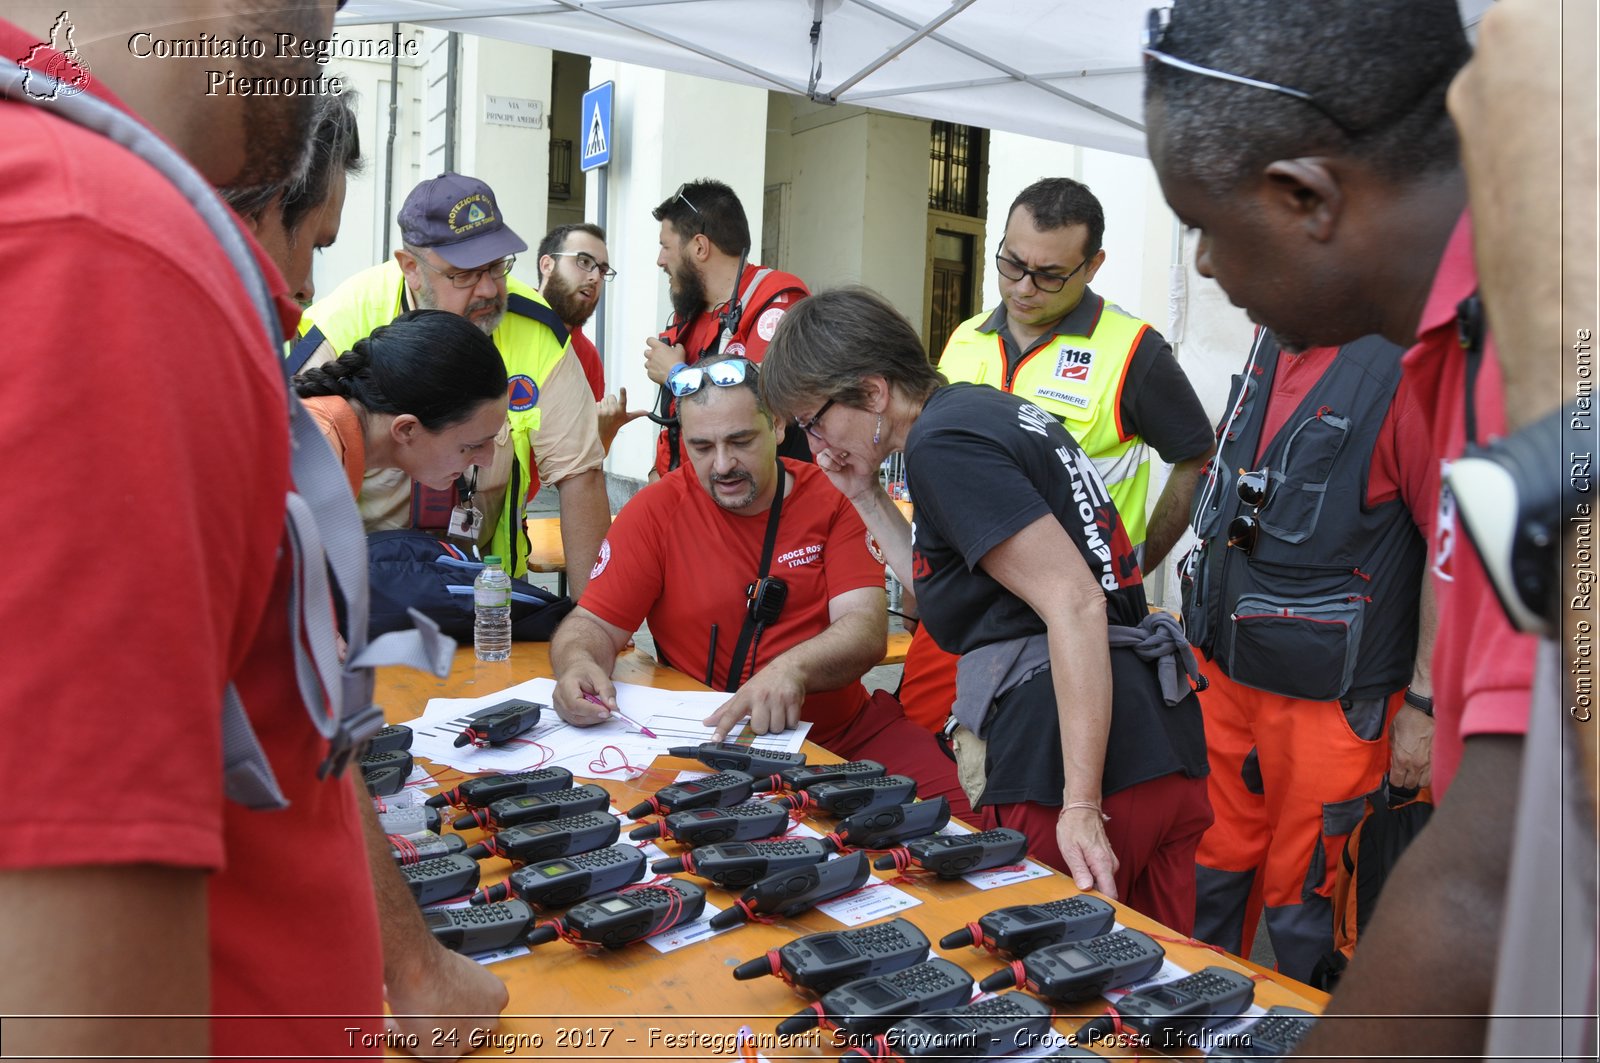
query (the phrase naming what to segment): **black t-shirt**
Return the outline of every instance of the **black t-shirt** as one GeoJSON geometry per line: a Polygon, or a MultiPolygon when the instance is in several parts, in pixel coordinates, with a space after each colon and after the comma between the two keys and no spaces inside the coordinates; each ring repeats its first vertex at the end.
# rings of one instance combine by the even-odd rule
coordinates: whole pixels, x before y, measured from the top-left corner
{"type": "MultiPolygon", "coordinates": [[[[1059,421],[1024,399],[989,387],[963,383],[941,387],[929,398],[906,443],[906,477],[916,508],[913,543],[915,589],[923,621],[936,642],[949,652],[962,653],[993,642],[1045,632],[1045,624],[1027,604],[978,567],[989,551],[1044,515],[1055,515],[1104,590],[1110,624],[1137,626],[1148,612],[1141,576],[1120,517],[1092,463],[1059,421]]],[[[1129,649],[1112,650],[1113,706],[1102,785],[1105,795],[1176,771],[1197,778],[1208,771],[1199,702],[1192,694],[1170,707],[1163,701],[1154,663],[1141,660],[1129,649]]],[[[999,699],[988,717],[988,784],[980,805],[1028,802],[1059,806],[1063,784],[1056,703],[1048,671],[999,699]]]]}
{"type": "Polygon", "coordinates": [[[905,453],[908,486],[916,508],[913,542],[915,591],[928,632],[943,649],[959,654],[993,642],[1044,632],[1044,624],[1030,607],[977,566],[986,553],[1044,515],[1055,514],[1106,593],[1110,622],[1133,626],[1147,613],[1142,577],[1122,522],[1094,465],[1059,421],[1023,398],[985,386],[962,383],[939,388],[928,400],[908,438],[905,453]]]}

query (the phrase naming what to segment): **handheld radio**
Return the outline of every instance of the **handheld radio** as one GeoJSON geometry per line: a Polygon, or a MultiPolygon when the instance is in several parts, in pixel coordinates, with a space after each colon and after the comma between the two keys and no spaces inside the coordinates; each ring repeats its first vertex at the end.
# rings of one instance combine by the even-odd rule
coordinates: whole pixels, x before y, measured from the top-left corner
{"type": "Polygon", "coordinates": [[[826,931],[803,936],[736,967],[733,972],[734,979],[748,980],[768,975],[779,976],[796,987],[822,993],[858,979],[891,973],[919,963],[928,958],[929,940],[918,927],[900,916],[884,922],[840,931],[826,931]]]}
{"type": "Polygon", "coordinates": [[[477,808],[484,807],[499,799],[570,788],[573,784],[571,771],[557,767],[512,774],[492,774],[466,780],[455,789],[428,797],[426,805],[437,808],[445,806],[477,808]]]}
{"type": "Polygon", "coordinates": [[[877,778],[843,780],[813,784],[804,790],[780,799],[796,809],[815,807],[830,815],[841,817],[876,811],[916,800],[917,786],[915,779],[901,775],[886,775],[877,778]]]}
{"type": "Polygon", "coordinates": [[[859,889],[869,879],[870,871],[865,853],[854,853],[828,862],[780,872],[752,885],[734,906],[717,913],[710,921],[715,930],[742,924],[752,915],[771,914],[788,917],[809,909],[822,902],[859,889]]]}
{"type": "Polygon", "coordinates": [[[389,842],[392,856],[398,864],[407,865],[419,863],[424,860],[463,852],[466,848],[466,840],[458,835],[441,835],[431,832],[420,832],[407,835],[389,835],[389,842]]]}
{"type": "Polygon", "coordinates": [[[677,840],[688,847],[731,841],[766,839],[785,832],[790,825],[789,810],[784,806],[771,802],[748,802],[721,809],[700,809],[670,814],[660,821],[639,826],[630,831],[629,837],[636,840],[659,838],[677,840]]]}
{"type": "Polygon", "coordinates": [[[538,925],[526,935],[526,943],[532,947],[563,936],[575,942],[615,949],[658,933],[697,920],[705,909],[705,890],[697,884],[680,879],[669,879],[659,884],[602,895],[574,906],[561,919],[538,925]]]}
{"type": "Polygon", "coordinates": [[[1053,1017],[1050,1007],[1024,994],[1012,992],[968,1005],[947,1013],[907,1019],[894,1025],[874,1039],[872,1046],[852,1048],[843,1054],[843,1059],[862,1058],[877,1061],[892,1057],[901,1059],[938,1058],[947,1063],[955,1063],[1023,1052],[1049,1034],[1053,1017]]]}
{"type": "Polygon", "coordinates": [[[942,794],[933,799],[859,813],[842,821],[834,833],[845,847],[861,849],[883,849],[893,847],[904,841],[936,832],[949,823],[950,811],[948,801],[942,794]]]}
{"type": "Polygon", "coordinates": [[[404,725],[395,724],[383,727],[367,742],[366,755],[380,754],[398,750],[407,751],[411,748],[414,736],[412,729],[404,725]]]}
{"type": "Polygon", "coordinates": [[[437,809],[420,806],[378,812],[379,827],[385,835],[411,835],[424,832],[439,833],[443,825],[441,817],[437,809]]]}
{"type": "Polygon", "coordinates": [[[1290,1055],[1319,1017],[1301,1009],[1275,1004],[1263,1016],[1243,1032],[1238,1044],[1211,1049],[1212,1058],[1223,1059],[1235,1058],[1280,1059],[1290,1055]]]}
{"type": "Polygon", "coordinates": [[[519,942],[535,918],[532,908],[524,901],[516,899],[475,907],[436,910],[424,913],[425,923],[436,940],[445,947],[459,953],[472,954],[505,948],[519,942]]]}
{"type": "Polygon", "coordinates": [[[1115,921],[1115,909],[1108,901],[1088,895],[1078,895],[1036,905],[1018,905],[999,908],[981,917],[977,922],[945,936],[940,942],[940,948],[951,949],[971,945],[1019,958],[1045,946],[1082,940],[1108,933],[1115,921]]]}
{"type": "Polygon", "coordinates": [[[778,1024],[775,1031],[781,1035],[795,1035],[822,1024],[829,1024],[849,1035],[862,1036],[881,1032],[900,1020],[964,1005],[972,999],[974,982],[971,975],[947,959],[935,958],[893,973],[856,980],[827,992],[816,1002],[778,1024]]]}
{"type": "Polygon", "coordinates": [[[967,835],[932,835],[908,841],[904,848],[878,858],[873,866],[881,870],[893,869],[898,865],[897,854],[943,879],[955,879],[967,873],[1015,864],[1026,855],[1028,838],[1020,832],[1009,828],[996,829],[967,835]]]}
{"type": "Polygon", "coordinates": [[[502,857],[518,864],[587,852],[614,844],[620,836],[620,820],[609,812],[591,811],[577,815],[505,829],[468,848],[464,855],[477,861],[491,855],[502,857]]]}
{"type": "Polygon", "coordinates": [[[797,766],[780,770],[766,778],[758,778],[753,788],[755,792],[774,791],[787,791],[807,789],[820,783],[881,777],[887,773],[885,767],[878,762],[867,760],[858,760],[842,763],[797,766]]]}
{"type": "Polygon", "coordinates": [[[798,867],[821,863],[831,856],[835,849],[818,839],[795,838],[770,841],[721,843],[690,850],[679,857],[657,860],[650,869],[657,874],[685,871],[711,881],[715,886],[725,889],[741,889],[772,875],[798,867]]]}
{"type": "Polygon", "coordinates": [[[636,820],[646,815],[655,814],[665,816],[675,812],[704,808],[721,808],[738,804],[750,798],[754,779],[743,771],[724,771],[703,778],[670,785],[659,790],[655,795],[627,811],[628,818],[636,820]]]}
{"type": "Polygon", "coordinates": [[[481,827],[493,832],[516,826],[594,811],[608,810],[611,796],[603,787],[593,783],[568,789],[499,799],[484,808],[476,809],[456,819],[452,825],[458,831],[481,827]]]}
{"type": "Polygon", "coordinates": [[[806,765],[806,754],[764,749],[728,742],[708,742],[693,746],[673,747],[667,751],[670,756],[699,760],[715,771],[738,770],[754,776],[763,776],[806,765]]]}
{"type": "Polygon", "coordinates": [[[641,880],[645,873],[644,853],[633,845],[621,844],[576,855],[535,861],[515,870],[502,882],[479,891],[470,898],[470,903],[476,905],[501,901],[513,896],[541,908],[566,907],[588,898],[612,891],[641,880]]]}
{"type": "Polygon", "coordinates": [[[1209,966],[1170,983],[1130,992],[1115,1003],[1115,1016],[1108,1014],[1090,1020],[1077,1031],[1075,1041],[1089,1043],[1123,1029],[1130,1029],[1141,1036],[1148,1045],[1174,1049],[1200,1046],[1202,1031],[1238,1017],[1253,1003],[1255,983],[1250,977],[1227,967],[1209,966]]]}
{"type": "Polygon", "coordinates": [[[1164,948],[1139,930],[1124,929],[1079,942],[1059,944],[1038,949],[985,978],[978,984],[982,990],[991,991],[1017,985],[1057,1003],[1076,1003],[1099,997],[1107,990],[1125,987],[1149,977],[1159,970],[1165,958],[1164,948]]]}
{"type": "Polygon", "coordinates": [[[479,884],[480,871],[478,863],[465,853],[458,853],[399,868],[400,872],[415,900],[421,905],[427,905],[467,894],[479,884]]]}
{"type": "Polygon", "coordinates": [[[482,748],[502,745],[521,735],[533,730],[539,722],[542,710],[545,706],[513,698],[474,718],[454,741],[454,747],[472,746],[482,748]]]}

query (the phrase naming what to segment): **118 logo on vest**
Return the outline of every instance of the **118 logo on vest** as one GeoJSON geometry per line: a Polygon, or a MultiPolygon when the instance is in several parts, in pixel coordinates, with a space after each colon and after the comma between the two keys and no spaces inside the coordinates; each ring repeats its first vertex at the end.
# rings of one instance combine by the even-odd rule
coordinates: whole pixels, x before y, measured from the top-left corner
{"type": "Polygon", "coordinates": [[[1088,381],[1094,357],[1093,351],[1076,349],[1063,346],[1059,349],[1055,371],[1056,377],[1063,380],[1078,381],[1088,381]]]}

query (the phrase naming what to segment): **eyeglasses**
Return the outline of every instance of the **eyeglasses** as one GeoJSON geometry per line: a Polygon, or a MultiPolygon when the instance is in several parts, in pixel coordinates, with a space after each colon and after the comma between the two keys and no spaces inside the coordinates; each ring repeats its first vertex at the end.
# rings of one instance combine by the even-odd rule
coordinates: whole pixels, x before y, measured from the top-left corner
{"type": "Polygon", "coordinates": [[[794,422],[795,426],[820,442],[823,438],[818,429],[820,423],[823,417],[836,402],[834,398],[829,398],[808,421],[795,418],[794,422]]]}
{"type": "Polygon", "coordinates": [[[1265,503],[1270,486],[1270,470],[1263,468],[1258,470],[1249,471],[1241,470],[1236,485],[1237,494],[1241,501],[1252,508],[1252,513],[1238,515],[1230,522],[1228,530],[1228,543],[1230,547],[1239,547],[1251,555],[1259,537],[1259,510],[1265,503]]]}
{"type": "Polygon", "coordinates": [[[1002,276],[1009,280],[1020,281],[1027,277],[1031,277],[1036,288],[1041,292],[1054,293],[1061,291],[1068,282],[1087,265],[1093,256],[1086,257],[1080,265],[1064,275],[1030,269],[1021,263],[1005,255],[1001,252],[997,252],[995,258],[996,267],[1002,276]]]}
{"type": "Polygon", "coordinates": [[[498,280],[510,273],[517,257],[513,255],[476,269],[450,272],[434,267],[417,255],[415,260],[427,269],[444,277],[455,289],[468,289],[476,287],[485,276],[498,280]]]}
{"type": "Polygon", "coordinates": [[[1315,109],[1347,135],[1353,135],[1353,131],[1336,117],[1330,110],[1309,93],[1303,90],[1199,65],[1176,57],[1161,49],[1171,23],[1172,8],[1151,8],[1147,12],[1141,48],[1147,69],[1153,62],[1195,74],[1276,93],[1302,101],[1315,109]]]}
{"type": "Polygon", "coordinates": [[[601,275],[604,281],[609,282],[617,275],[617,271],[606,263],[602,263],[586,252],[563,252],[550,252],[551,257],[573,257],[578,267],[587,273],[597,273],[601,275]]]}
{"type": "Polygon", "coordinates": [[[666,386],[674,397],[682,398],[700,391],[707,383],[719,387],[731,387],[744,383],[747,378],[757,372],[756,366],[744,358],[732,358],[712,363],[708,366],[692,365],[679,365],[668,375],[666,386]]]}

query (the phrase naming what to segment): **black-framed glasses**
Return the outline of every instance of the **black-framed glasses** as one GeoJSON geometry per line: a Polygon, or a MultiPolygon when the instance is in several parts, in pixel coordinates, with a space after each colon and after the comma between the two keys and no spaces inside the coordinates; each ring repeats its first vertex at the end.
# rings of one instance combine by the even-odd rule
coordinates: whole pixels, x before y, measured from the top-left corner
{"type": "Polygon", "coordinates": [[[417,255],[416,260],[424,267],[448,280],[454,288],[466,290],[476,287],[485,276],[498,280],[510,273],[516,260],[516,256],[512,255],[473,270],[447,271],[433,266],[417,255]]]}
{"type": "Polygon", "coordinates": [[[1303,90],[1204,66],[1173,56],[1162,48],[1171,20],[1172,8],[1148,8],[1143,32],[1141,49],[1147,69],[1153,62],[1198,75],[1285,95],[1303,102],[1315,109],[1347,135],[1353,135],[1353,131],[1310,93],[1303,90]]]}
{"type": "Polygon", "coordinates": [[[709,384],[718,387],[731,387],[744,383],[747,378],[757,373],[755,364],[743,358],[729,358],[706,366],[694,365],[678,365],[667,376],[666,386],[674,397],[681,398],[694,394],[709,384]]]}
{"type": "Polygon", "coordinates": [[[829,398],[809,420],[794,419],[795,426],[820,442],[823,438],[820,433],[819,426],[823,417],[835,403],[837,399],[829,398]]]}
{"type": "Polygon", "coordinates": [[[1060,292],[1068,282],[1084,268],[1094,256],[1088,256],[1079,265],[1065,275],[1031,269],[1000,251],[995,254],[996,268],[1002,276],[1011,281],[1019,281],[1031,276],[1034,285],[1040,292],[1051,293],[1060,292]]]}
{"type": "Polygon", "coordinates": [[[1228,530],[1228,546],[1241,548],[1248,554],[1252,554],[1259,537],[1259,511],[1266,501],[1270,486],[1270,471],[1264,467],[1257,470],[1241,470],[1236,483],[1236,491],[1241,502],[1253,508],[1251,514],[1239,514],[1230,522],[1228,530]]]}
{"type": "Polygon", "coordinates": [[[587,273],[599,273],[605,282],[609,282],[617,275],[617,271],[607,263],[601,262],[586,252],[568,252],[563,251],[548,253],[553,257],[573,257],[576,265],[587,273]]]}

